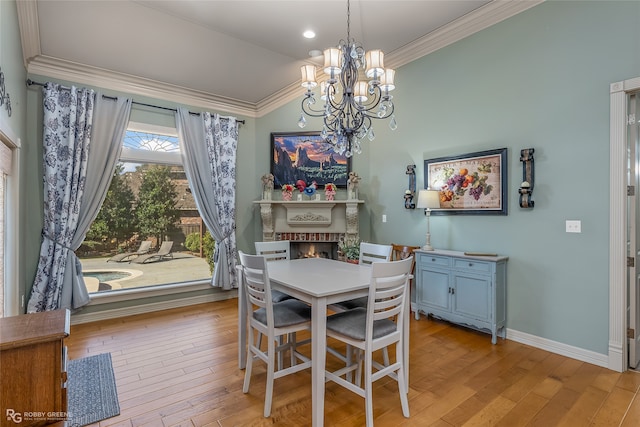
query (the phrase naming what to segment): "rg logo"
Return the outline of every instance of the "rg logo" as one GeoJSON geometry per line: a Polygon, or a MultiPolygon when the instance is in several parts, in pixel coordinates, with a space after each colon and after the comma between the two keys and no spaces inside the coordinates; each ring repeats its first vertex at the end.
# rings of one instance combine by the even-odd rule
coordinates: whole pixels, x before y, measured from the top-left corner
{"type": "Polygon", "coordinates": [[[21,423],[22,421],[22,414],[19,412],[15,412],[15,410],[11,409],[6,409],[6,416],[7,420],[11,420],[15,423],[21,423]]]}

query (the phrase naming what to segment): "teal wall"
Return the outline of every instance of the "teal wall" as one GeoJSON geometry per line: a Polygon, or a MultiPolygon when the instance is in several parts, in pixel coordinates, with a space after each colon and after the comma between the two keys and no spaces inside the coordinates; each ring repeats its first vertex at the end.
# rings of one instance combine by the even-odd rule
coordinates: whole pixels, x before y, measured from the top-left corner
{"type": "MultiPolygon", "coordinates": [[[[25,85],[26,73],[23,63],[19,29],[18,25],[16,5],[15,1],[0,1],[0,67],[4,75],[5,91],[10,95],[12,113],[10,118],[4,104],[0,109],[0,127],[4,133],[15,139],[15,143],[20,142],[22,147],[21,152],[28,151],[30,147],[26,135],[27,131],[26,110],[26,89],[25,85]]],[[[23,255],[20,247],[18,256],[19,268],[17,279],[18,279],[16,296],[19,298],[25,292],[24,277],[25,268],[23,255]]],[[[23,168],[19,173],[18,180],[21,191],[23,187],[22,183],[27,173],[23,168]]],[[[23,220],[17,233],[22,236],[27,225],[23,220]]],[[[20,199],[20,211],[24,212],[24,199],[20,199]]],[[[5,251],[14,250],[13,248],[6,248],[5,251]]]]}
{"type": "MultiPolygon", "coordinates": [[[[394,97],[399,128],[393,133],[384,122],[376,125],[377,138],[354,158],[353,168],[363,178],[359,196],[366,201],[360,220],[363,240],[423,245],[426,226],[422,212],[403,209],[403,193],[407,186],[406,165],[417,164],[418,183],[422,183],[423,159],[508,147],[508,216],[432,216],[431,221],[432,242],[436,248],[495,252],[509,256],[508,273],[508,328],[602,354],[608,353],[608,314],[609,83],[640,76],[640,2],[612,1],[549,1],[398,69],[394,97]],[[526,211],[517,206],[517,188],[522,179],[520,149],[535,147],[536,183],[533,197],[537,207],[526,211]],[[582,234],[564,233],[566,219],[582,220],[582,234]],[[386,214],[389,222],[381,223],[381,215],[386,214]]],[[[238,249],[252,251],[252,241],[261,238],[260,214],[253,202],[260,197],[260,176],[269,170],[269,132],[296,131],[301,101],[297,100],[241,127],[238,157],[238,249]]],[[[27,134],[23,155],[25,225],[25,254],[22,273],[29,288],[34,275],[40,239],[42,193],[39,140],[41,118],[39,90],[11,87],[19,101],[27,104],[28,133],[23,122],[16,123],[16,132],[27,134]]],[[[15,16],[14,3],[2,1],[2,63],[21,64],[21,58],[5,58],[7,8],[15,16]]],[[[19,47],[19,36],[11,24],[8,38],[14,37],[13,48],[19,47]]],[[[311,121],[305,130],[320,130],[320,123],[311,121]]],[[[167,105],[159,100],[148,100],[155,105],[167,105]]],[[[43,82],[46,77],[32,76],[43,82]]]]}
{"type": "MultiPolygon", "coordinates": [[[[431,243],[437,248],[465,251],[485,251],[508,255],[508,328],[603,354],[608,352],[608,331],[609,83],[640,76],[640,2],[610,1],[549,1],[398,69],[394,97],[399,128],[392,132],[385,122],[374,125],[378,137],[357,157],[353,168],[364,177],[359,196],[366,200],[366,216],[361,223],[365,237],[377,242],[424,245],[426,222],[422,210],[409,211],[403,208],[403,193],[407,186],[406,165],[417,164],[418,185],[423,183],[423,160],[496,148],[508,147],[508,216],[431,216],[431,243]],[[519,209],[517,188],[522,180],[520,149],[535,148],[535,209],[519,209]],[[565,234],[566,219],[582,220],[582,234],[565,234]],[[387,222],[382,224],[381,215],[387,214],[387,222]]],[[[257,140],[268,144],[268,130],[294,130],[300,107],[299,100],[259,121],[257,140]]]]}

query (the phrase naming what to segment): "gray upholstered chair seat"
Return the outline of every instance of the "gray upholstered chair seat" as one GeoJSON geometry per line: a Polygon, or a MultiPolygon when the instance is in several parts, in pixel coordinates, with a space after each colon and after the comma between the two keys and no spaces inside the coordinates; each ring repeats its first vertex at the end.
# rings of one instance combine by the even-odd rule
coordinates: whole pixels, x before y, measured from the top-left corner
{"type": "Polygon", "coordinates": [[[289,299],[293,299],[293,297],[283,292],[276,290],[272,290],[272,302],[274,303],[278,303],[289,299]]]}
{"type": "Polygon", "coordinates": [[[337,311],[340,310],[350,310],[356,308],[366,308],[368,301],[368,296],[363,297],[350,300],[340,302],[332,304],[332,308],[337,311]]]}
{"type": "MultiPolygon", "coordinates": [[[[311,307],[308,305],[296,299],[290,299],[273,304],[274,320],[274,327],[279,328],[306,322],[311,319],[311,307]]],[[[253,317],[258,321],[266,325],[267,323],[267,317],[266,308],[259,308],[253,312],[253,317]]]]}
{"type": "MultiPolygon", "coordinates": [[[[335,332],[353,339],[365,341],[365,334],[367,315],[367,309],[359,307],[353,309],[335,314],[327,317],[327,330],[335,332]]],[[[373,339],[380,338],[396,331],[396,323],[387,319],[374,321],[373,330],[373,339]]]]}

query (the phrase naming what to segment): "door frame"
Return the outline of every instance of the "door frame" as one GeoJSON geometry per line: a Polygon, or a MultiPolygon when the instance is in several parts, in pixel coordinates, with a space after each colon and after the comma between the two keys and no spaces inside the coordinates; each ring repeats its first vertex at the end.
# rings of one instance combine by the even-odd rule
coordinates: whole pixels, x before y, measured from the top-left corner
{"type": "Polygon", "coordinates": [[[626,242],[627,212],[626,179],[627,139],[627,97],[629,93],[640,90],[640,77],[610,84],[610,186],[610,190],[609,251],[609,332],[608,355],[608,368],[620,372],[628,370],[628,341],[626,337],[627,323],[627,272],[626,261],[627,253],[626,242]]]}

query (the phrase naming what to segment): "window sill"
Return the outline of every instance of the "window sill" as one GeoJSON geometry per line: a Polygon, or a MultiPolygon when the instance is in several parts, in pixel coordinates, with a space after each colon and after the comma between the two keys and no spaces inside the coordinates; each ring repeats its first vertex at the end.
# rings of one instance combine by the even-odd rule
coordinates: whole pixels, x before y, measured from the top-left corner
{"type": "Polygon", "coordinates": [[[186,282],[180,283],[125,289],[113,290],[105,292],[90,293],[91,301],[89,305],[93,306],[102,304],[106,304],[123,301],[128,301],[153,297],[169,295],[199,290],[212,289],[210,279],[202,281],[186,282]]]}

